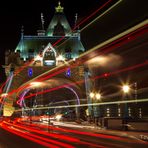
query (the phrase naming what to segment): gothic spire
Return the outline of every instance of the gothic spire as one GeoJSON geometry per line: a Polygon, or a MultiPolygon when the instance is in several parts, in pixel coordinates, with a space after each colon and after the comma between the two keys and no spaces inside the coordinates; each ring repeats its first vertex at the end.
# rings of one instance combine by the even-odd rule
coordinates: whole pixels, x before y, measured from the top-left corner
{"type": "Polygon", "coordinates": [[[75,27],[76,27],[78,16],[77,12],[75,15],[75,27]]]}
{"type": "Polygon", "coordinates": [[[44,21],[45,23],[43,13],[41,13],[41,18],[42,30],[44,30],[44,21]]]}
{"type": "Polygon", "coordinates": [[[61,2],[59,0],[58,5],[59,6],[55,7],[56,12],[59,13],[63,13],[64,7],[61,7],[61,2]]]}
{"type": "Polygon", "coordinates": [[[24,26],[22,24],[21,31],[22,36],[24,33],[24,26]]]}
{"type": "Polygon", "coordinates": [[[21,38],[23,41],[24,31],[24,26],[22,24],[21,29],[21,38]]]}

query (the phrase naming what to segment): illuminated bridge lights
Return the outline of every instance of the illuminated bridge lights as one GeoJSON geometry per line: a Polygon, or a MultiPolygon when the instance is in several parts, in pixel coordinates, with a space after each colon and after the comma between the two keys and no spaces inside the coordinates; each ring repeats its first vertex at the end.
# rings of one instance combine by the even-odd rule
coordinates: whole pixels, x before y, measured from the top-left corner
{"type": "MultiPolygon", "coordinates": [[[[147,26],[143,26],[143,27],[138,30],[138,31],[143,29],[144,29],[142,33],[145,33],[145,27],[147,26]]],[[[124,37],[123,38],[125,38],[127,36],[129,36],[129,34],[124,37]]],[[[61,70],[61,72],[63,72],[66,70],[61,70]]],[[[131,33],[130,34],[131,36],[133,34],[133,32],[131,33]]],[[[13,93],[16,92],[18,92],[14,90],[13,93]]],[[[136,29],[136,31],[134,33],[138,32],[137,31],[136,29]]],[[[85,57],[86,52],[85,54],[83,54],[85,57]]],[[[57,74],[60,73],[60,72],[57,72],[57,74]]],[[[50,78],[52,76],[51,74],[50,78]]],[[[116,42],[119,40],[115,41],[116,42]]],[[[112,42],[111,45],[113,44],[112,42]]],[[[119,39],[120,41],[120,38],[119,39]]],[[[132,39],[133,41],[133,38],[132,39]]],[[[113,47],[113,49],[114,49],[114,48],[113,47]]],[[[91,50],[90,49],[90,51],[91,51],[91,50]]],[[[93,51],[93,50],[92,49],[92,51],[93,51]]],[[[89,53],[89,52],[88,51],[88,53],[89,53]]],[[[82,57],[82,56],[81,55],[81,57],[82,57]]],[[[55,75],[55,74],[54,73],[54,75],[55,75]]],[[[48,76],[47,77],[48,79],[48,76]]],[[[4,86],[4,85],[3,84],[3,86],[4,86]]]]}
{"type": "MultiPolygon", "coordinates": [[[[51,88],[47,90],[38,92],[34,94],[28,95],[30,96],[25,96],[24,99],[30,98],[34,96],[42,94],[53,91],[66,87],[76,85],[74,84],[79,84],[84,83],[84,80],[80,80],[82,81],[78,81],[73,83],[66,84],[52,88],[51,88]]],[[[122,69],[112,72],[109,73],[110,76],[118,74],[124,72],[136,69],[144,66],[148,65],[148,61],[143,63],[142,63],[129,67],[122,69]]],[[[104,77],[104,73],[103,75],[96,76],[90,79],[94,80],[96,79],[103,78],[104,77]]]]}

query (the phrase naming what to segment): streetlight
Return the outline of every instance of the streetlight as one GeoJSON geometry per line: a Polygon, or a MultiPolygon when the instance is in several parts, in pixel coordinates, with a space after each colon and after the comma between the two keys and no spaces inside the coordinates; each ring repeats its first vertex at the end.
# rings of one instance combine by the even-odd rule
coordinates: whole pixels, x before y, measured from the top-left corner
{"type": "MultiPolygon", "coordinates": [[[[94,92],[91,92],[89,95],[91,99],[91,102],[93,105],[93,101],[95,94],[94,92]]],[[[94,111],[93,106],[92,104],[91,113],[92,118],[94,118],[94,112],[93,109],[94,111]]]]}
{"type": "Polygon", "coordinates": [[[101,100],[101,94],[100,93],[96,93],[96,98],[97,100],[101,100]]]}
{"type": "Polygon", "coordinates": [[[93,98],[95,95],[92,91],[90,94],[90,98],[93,98]]]}
{"type": "MultiPolygon", "coordinates": [[[[127,130],[128,129],[127,124],[127,120],[126,120],[128,117],[128,110],[127,103],[125,103],[124,106],[123,119],[123,126],[124,130],[127,130]]],[[[130,91],[130,86],[128,85],[123,85],[122,88],[122,90],[125,95],[124,101],[125,100],[127,100],[127,96],[130,91]]]]}
{"type": "MultiPolygon", "coordinates": [[[[100,116],[99,117],[100,111],[100,110],[99,106],[95,105],[92,107],[92,114],[95,124],[98,125],[98,119],[100,116]]],[[[98,103],[99,100],[100,102],[101,98],[101,94],[100,93],[96,93],[92,92],[90,93],[90,97],[92,100],[92,104],[97,103],[98,103]]]]}
{"type": "Polygon", "coordinates": [[[129,93],[130,88],[129,85],[123,85],[122,89],[125,94],[129,93]]]}

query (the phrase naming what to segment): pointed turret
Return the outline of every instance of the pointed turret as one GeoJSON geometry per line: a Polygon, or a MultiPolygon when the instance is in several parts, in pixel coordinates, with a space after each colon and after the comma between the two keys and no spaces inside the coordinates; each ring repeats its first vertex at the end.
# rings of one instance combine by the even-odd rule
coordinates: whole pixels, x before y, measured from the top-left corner
{"type": "Polygon", "coordinates": [[[56,13],[63,13],[64,8],[62,7],[61,6],[61,2],[59,0],[58,5],[59,6],[55,7],[56,13]]]}
{"type": "Polygon", "coordinates": [[[46,34],[48,36],[64,36],[62,35],[68,36],[71,32],[71,28],[68,22],[63,10],[64,10],[64,7],[62,7],[60,2],[59,2],[57,7],[55,7],[55,13],[48,27],[46,34]]]}

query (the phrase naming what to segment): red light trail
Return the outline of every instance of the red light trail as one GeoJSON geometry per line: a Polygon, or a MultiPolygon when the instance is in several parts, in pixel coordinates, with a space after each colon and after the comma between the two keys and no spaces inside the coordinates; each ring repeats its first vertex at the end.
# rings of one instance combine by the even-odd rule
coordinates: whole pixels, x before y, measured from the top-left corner
{"type": "MultiPolygon", "coordinates": [[[[108,0],[108,1],[95,11],[87,17],[84,19],[72,29],[72,32],[81,25],[87,21],[97,13],[111,2],[113,0],[108,0]]],[[[61,38],[56,42],[53,44],[53,47],[59,43],[64,39],[64,36],[61,37],[63,38],[61,38]]]]}
{"type": "MultiPolygon", "coordinates": [[[[108,45],[105,45],[107,46],[101,48],[100,50],[99,48],[99,52],[101,49],[102,51],[103,52],[98,54],[101,55],[113,50],[114,50],[118,47],[120,47],[120,46],[133,40],[139,36],[143,34],[148,32],[148,29],[146,24],[145,26],[144,26],[141,28],[123,37],[118,39],[119,40],[116,40],[108,45]],[[117,46],[116,44],[117,42],[117,46]]],[[[86,62],[86,59],[84,59],[80,61],[82,62],[80,63],[79,61],[79,63],[74,65],[74,64],[72,65],[71,63],[71,66],[67,66],[65,67],[66,66],[61,67],[64,69],[57,69],[54,73],[50,74],[51,73],[49,70],[48,76],[46,73],[45,76],[42,76],[36,79],[37,81],[41,81],[46,80],[61,73],[66,71],[67,67],[74,68],[75,67],[82,63],[86,62]]],[[[9,96],[14,93],[22,90],[28,87],[29,85],[28,83],[28,85],[21,87],[16,90],[13,91],[8,94],[9,96]]],[[[102,78],[103,76],[104,75],[100,76],[98,76],[102,78]]],[[[58,89],[59,89],[63,87],[59,87],[58,89]]]]}
{"type": "MultiPolygon", "coordinates": [[[[96,76],[92,78],[89,78],[93,80],[102,78],[106,77],[106,74],[109,76],[111,76],[124,72],[136,69],[144,66],[148,65],[148,61],[144,61],[146,62],[142,63],[128,67],[118,70],[114,72],[106,73],[98,76],[96,76]]],[[[75,84],[79,84],[84,83],[84,80],[82,80],[72,83],[66,84],[59,86],[46,90],[38,92],[35,93],[28,96],[24,97],[24,99],[27,99],[37,95],[40,95],[45,93],[50,92],[63,88],[67,86],[75,86],[75,84]]]]}
{"type": "MultiPolygon", "coordinates": [[[[136,30],[118,39],[113,42],[112,42],[104,47],[99,49],[99,51],[102,50],[102,53],[99,52],[100,55],[116,49],[118,47],[135,39],[141,35],[148,32],[148,28],[147,27],[148,25],[145,25],[139,29],[136,30]]],[[[66,66],[66,67],[60,70],[58,69],[55,70],[59,70],[54,72],[55,73],[49,74],[51,73],[50,70],[48,74],[49,75],[45,74],[47,76],[42,76],[38,78],[36,78],[37,81],[41,81],[46,80],[63,72],[65,72],[65,71],[67,68],[68,67],[73,68],[79,65],[80,63],[80,62],[77,64],[71,64],[71,66],[66,66]]],[[[16,90],[11,91],[8,95],[9,96],[14,93],[22,90],[29,86],[28,84],[26,85],[21,87],[16,90]]],[[[81,64],[85,62],[87,60],[83,58],[88,55],[84,55],[84,57],[81,57],[82,59],[83,60],[79,59],[77,60],[81,60],[81,64]]],[[[52,91],[60,89],[63,86],[56,88],[51,88],[53,89],[52,91]]],[[[64,85],[63,87],[66,86],[70,86],[68,85],[64,85]]],[[[97,52],[98,54],[98,51],[94,51],[92,52],[97,52]]],[[[76,82],[75,84],[80,83],[76,82]]],[[[34,96],[33,93],[32,96],[34,96]]],[[[101,77],[103,77],[102,75],[101,77]]],[[[83,83],[82,81],[81,83],[83,83]]],[[[48,90],[47,92],[49,92],[48,90]]],[[[39,94],[41,94],[40,92],[39,94]]]]}
{"type": "Polygon", "coordinates": [[[23,120],[23,118],[18,118],[17,120],[12,123],[7,121],[3,121],[0,126],[4,129],[12,133],[27,139],[31,141],[35,142],[41,145],[49,147],[56,147],[73,148],[78,145],[80,146],[82,145],[86,145],[92,147],[104,148],[109,147],[121,147],[119,143],[118,142],[122,142],[136,144],[136,143],[140,144],[140,143],[145,145],[146,147],[147,143],[145,142],[144,144],[142,141],[138,141],[138,142],[134,139],[129,139],[125,137],[116,135],[111,135],[100,133],[96,133],[89,131],[90,132],[85,131],[81,131],[81,130],[56,127],[49,125],[45,125],[33,123],[29,124],[29,123],[23,120]],[[98,143],[96,144],[90,141],[90,142],[83,138],[82,139],[83,136],[98,138],[98,143]],[[67,133],[70,133],[74,136],[71,136],[68,134],[68,136],[66,135],[67,133]],[[112,143],[112,141],[116,141],[117,143],[112,143]],[[107,143],[103,140],[108,140],[107,143]],[[52,132],[54,133],[49,132],[48,131],[54,131],[52,132]],[[58,133],[60,134],[55,134],[55,132],[58,133]],[[67,142],[70,143],[72,144],[67,144],[67,142]],[[49,130],[47,131],[46,132],[47,128],[49,130]],[[82,137],[79,136],[82,135],[82,137]]]}
{"type": "Polygon", "coordinates": [[[63,134],[49,133],[45,131],[41,130],[39,130],[38,126],[34,126],[34,128],[29,126],[29,127],[24,125],[26,124],[20,125],[15,122],[16,123],[12,123],[14,124],[4,121],[1,126],[3,128],[8,131],[13,133],[16,134],[15,131],[16,131],[18,136],[22,136],[22,137],[27,139],[38,143],[42,145],[48,145],[48,144],[44,142],[48,142],[52,143],[50,147],[53,145],[54,146],[59,145],[57,146],[68,148],[73,148],[75,147],[69,144],[57,141],[59,139],[65,142],[77,143],[78,144],[88,145],[92,147],[105,148],[105,147],[100,145],[91,143],[89,142],[81,141],[80,139],[72,137],[73,136],[66,136],[63,134]],[[40,136],[48,136],[47,138],[43,137],[40,136]],[[42,140],[43,143],[42,143],[38,140],[42,140]],[[28,131],[32,133],[25,132],[28,131]],[[56,140],[51,140],[53,139],[58,139],[56,140]],[[36,140],[36,141],[34,140],[35,138],[36,140]]]}
{"type": "Polygon", "coordinates": [[[49,144],[45,142],[38,139],[37,138],[40,138],[32,134],[30,134],[26,132],[26,134],[24,131],[18,130],[13,129],[15,128],[11,129],[11,126],[4,125],[0,126],[5,130],[16,135],[29,140],[44,146],[47,147],[59,148],[61,147],[51,144],[49,144]],[[36,138],[34,138],[35,136],[36,138]]]}
{"type": "MultiPolygon", "coordinates": [[[[145,26],[125,36],[113,42],[108,45],[105,45],[107,46],[100,48],[102,49],[99,49],[99,51],[93,51],[99,53],[99,55],[101,55],[105,54],[116,49],[116,48],[121,46],[122,45],[131,41],[135,39],[139,36],[147,32],[148,32],[148,29],[146,24],[145,26]],[[102,54],[101,52],[100,54],[100,50],[102,50],[102,54]]],[[[43,76],[42,76],[36,79],[38,81],[42,81],[50,78],[57,75],[58,74],[59,74],[66,71],[67,67],[74,68],[87,61],[89,59],[85,59],[85,56],[80,58],[84,58],[83,60],[79,59],[77,59],[81,61],[82,62],[74,65],[75,64],[73,64],[69,66],[67,66],[62,69],[59,70],[58,68],[57,71],[51,74],[49,73],[51,72],[47,73],[51,75],[43,76]]],[[[97,55],[92,57],[91,58],[97,57],[95,56],[99,56],[97,55]]]]}
{"type": "MultiPolygon", "coordinates": [[[[79,24],[75,26],[72,30],[73,31],[78,27],[84,23],[93,16],[99,11],[107,5],[109,5],[107,4],[113,0],[110,0],[108,1],[95,11],[86,18],[79,23],[79,24]]],[[[21,68],[15,72],[15,75],[19,74],[23,69],[30,65],[33,61],[33,59],[30,63],[30,61],[24,64],[25,65],[21,67],[23,68],[21,68]]],[[[62,36],[59,40],[52,45],[53,47],[57,45],[59,43],[64,39],[64,36],[62,36]]],[[[4,85],[3,83],[0,89],[1,93],[3,88],[4,87],[7,82],[8,81],[4,82],[4,85]]]]}

